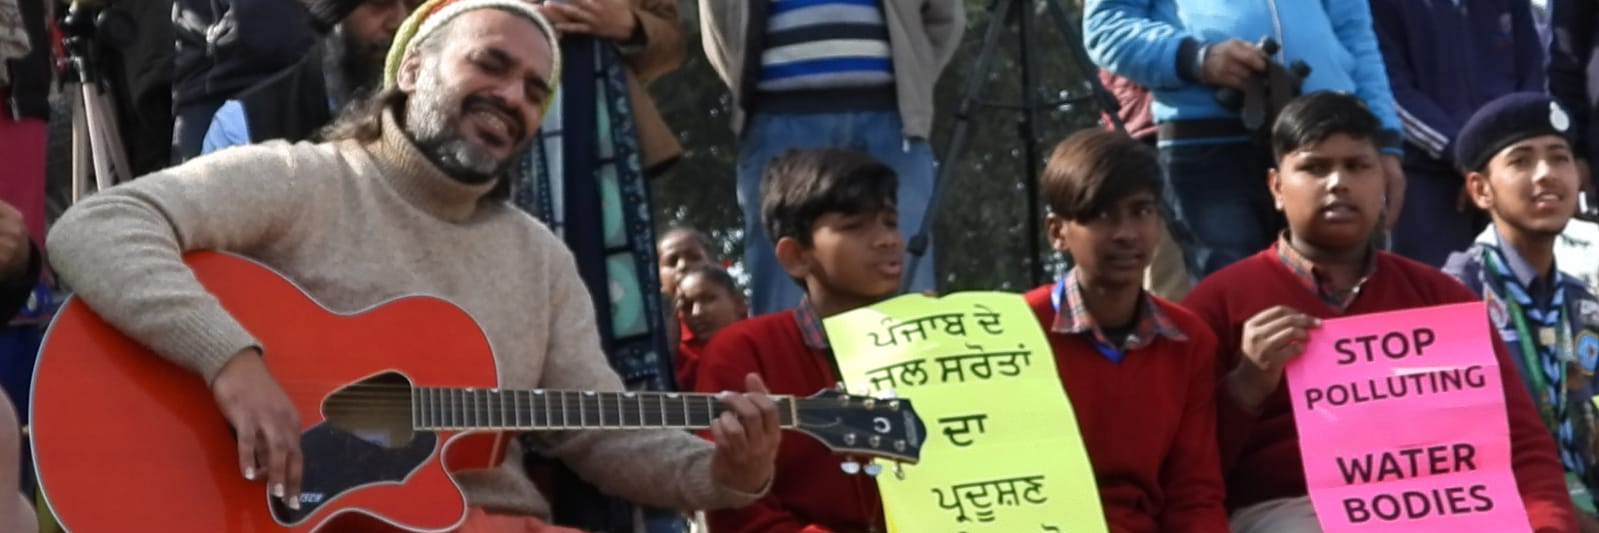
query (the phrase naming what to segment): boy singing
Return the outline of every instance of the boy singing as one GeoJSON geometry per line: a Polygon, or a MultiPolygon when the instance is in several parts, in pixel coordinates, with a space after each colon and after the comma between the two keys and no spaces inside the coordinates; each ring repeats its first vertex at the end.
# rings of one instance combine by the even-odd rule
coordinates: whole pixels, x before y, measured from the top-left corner
{"type": "MultiPolygon", "coordinates": [[[[701,357],[695,389],[705,392],[722,391],[741,384],[745,374],[756,373],[765,378],[772,393],[807,396],[840,382],[822,322],[824,318],[872,304],[897,293],[905,247],[898,226],[896,201],[897,177],[889,167],[861,152],[841,149],[790,150],[768,164],[761,186],[762,222],[784,270],[806,293],[799,307],[741,321],[717,333],[701,357]]],[[[839,467],[841,459],[811,439],[782,439],[770,494],[744,509],[709,512],[711,533],[860,533],[885,531],[876,484],[869,477],[845,474],[839,467]]]]}

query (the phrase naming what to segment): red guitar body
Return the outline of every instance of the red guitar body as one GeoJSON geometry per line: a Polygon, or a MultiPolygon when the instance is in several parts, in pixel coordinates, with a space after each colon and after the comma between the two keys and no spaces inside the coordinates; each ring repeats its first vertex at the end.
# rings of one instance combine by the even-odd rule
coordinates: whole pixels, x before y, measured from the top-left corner
{"type": "Polygon", "coordinates": [[[323,416],[324,400],[340,388],[381,373],[397,372],[418,386],[497,388],[497,372],[489,344],[480,327],[460,308],[437,298],[408,296],[353,315],[333,314],[277,273],[244,258],[199,251],[186,257],[201,283],[263,343],[266,365],[299,409],[307,480],[301,511],[292,514],[270,497],[264,480],[246,481],[240,470],[234,438],[202,377],[161,357],[113,329],[74,297],[58,313],[42,346],[33,388],[30,438],[41,487],[60,524],[71,533],[219,533],[399,531],[451,531],[467,515],[464,498],[448,472],[499,464],[503,439],[496,433],[418,432],[410,442],[383,447],[330,429],[323,416]]]}

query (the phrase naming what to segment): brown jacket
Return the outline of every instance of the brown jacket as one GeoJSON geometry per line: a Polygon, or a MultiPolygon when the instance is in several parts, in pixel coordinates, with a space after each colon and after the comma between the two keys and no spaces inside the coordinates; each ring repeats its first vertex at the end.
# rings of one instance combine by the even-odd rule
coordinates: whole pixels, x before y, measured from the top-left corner
{"type": "Polygon", "coordinates": [[[624,54],[628,69],[628,84],[641,151],[640,158],[647,175],[654,175],[681,157],[682,149],[674,132],[661,115],[645,87],[647,83],[680,67],[684,63],[685,51],[676,0],[633,0],[634,10],[645,32],[646,44],[642,49],[624,54]]]}

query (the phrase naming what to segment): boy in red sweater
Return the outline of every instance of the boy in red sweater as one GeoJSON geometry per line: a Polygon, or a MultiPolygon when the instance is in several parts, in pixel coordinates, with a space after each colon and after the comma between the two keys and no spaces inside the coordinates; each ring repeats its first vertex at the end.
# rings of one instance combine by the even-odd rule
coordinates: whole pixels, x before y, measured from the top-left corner
{"type": "MultiPolygon", "coordinates": [[[[761,181],[762,222],[782,267],[807,293],[798,308],[743,320],[717,333],[701,358],[695,389],[706,393],[740,388],[747,373],[759,373],[773,393],[806,396],[839,383],[835,362],[820,319],[872,304],[897,292],[904,246],[898,227],[896,204],[897,179],[892,169],[860,152],[842,149],[788,150],[770,162],[761,181]]],[[[875,482],[868,477],[845,474],[840,467],[841,460],[820,444],[804,438],[784,438],[780,446],[776,474],[768,496],[743,509],[707,513],[711,533],[861,533],[885,531],[875,482]]]]}
{"type": "Polygon", "coordinates": [[[731,276],[721,267],[711,264],[702,264],[683,271],[677,275],[676,283],[675,306],[686,331],[678,346],[674,364],[679,390],[693,390],[699,360],[713,335],[728,326],[747,317],[748,313],[745,296],[731,276]]]}
{"type": "MultiPolygon", "coordinates": [[[[1320,533],[1308,495],[1291,405],[1283,381],[1284,364],[1300,353],[1322,319],[1477,300],[1475,295],[1453,279],[1431,267],[1373,248],[1368,239],[1384,212],[1384,181],[1374,137],[1381,127],[1377,119],[1353,96],[1328,91],[1304,95],[1285,107],[1273,129],[1271,140],[1279,166],[1268,175],[1268,187],[1290,227],[1273,247],[1215,273],[1200,282],[1183,302],[1208,323],[1219,339],[1217,400],[1219,441],[1233,533],[1320,533]]],[[[1501,342],[1494,342],[1508,414],[1514,474],[1533,529],[1536,533],[1576,533],[1577,527],[1554,445],[1501,342]]]]}
{"type": "Polygon", "coordinates": [[[1072,402],[1111,533],[1228,533],[1216,447],[1213,372],[1216,339],[1204,322],[1190,312],[1142,290],[1143,276],[1161,236],[1163,221],[1158,205],[1162,181],[1154,149],[1123,134],[1102,130],[1085,130],[1058,144],[1041,176],[1041,188],[1048,202],[1047,234],[1054,249],[1071,253],[1076,265],[1058,281],[1027,292],[1026,298],[1048,334],[1059,375],[1072,402]]]}

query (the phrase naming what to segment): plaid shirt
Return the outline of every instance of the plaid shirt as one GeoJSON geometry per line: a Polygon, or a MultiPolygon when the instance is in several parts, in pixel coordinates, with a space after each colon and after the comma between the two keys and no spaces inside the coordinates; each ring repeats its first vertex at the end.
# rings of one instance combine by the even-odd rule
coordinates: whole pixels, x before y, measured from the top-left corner
{"type": "MultiPolygon", "coordinates": [[[[1104,347],[1110,347],[1122,353],[1146,347],[1158,337],[1162,337],[1181,342],[1188,339],[1145,291],[1141,292],[1137,322],[1133,332],[1119,345],[1109,341],[1086,309],[1077,277],[1077,271],[1074,267],[1065,277],[1058,281],[1052,292],[1052,300],[1057,313],[1050,331],[1067,335],[1090,334],[1095,342],[1104,347]]],[[[1111,359],[1120,361],[1119,353],[1111,359]]]]}
{"type": "Polygon", "coordinates": [[[793,315],[800,329],[804,341],[807,347],[818,350],[830,350],[830,345],[820,319],[809,299],[805,297],[793,311],[793,315]]]}
{"type": "Polygon", "coordinates": [[[1336,291],[1330,284],[1329,280],[1317,269],[1315,265],[1296,250],[1288,242],[1285,232],[1278,240],[1275,246],[1278,256],[1282,263],[1292,271],[1306,289],[1315,294],[1326,304],[1340,311],[1345,311],[1358,295],[1366,282],[1375,272],[1377,264],[1375,247],[1368,247],[1367,262],[1360,280],[1351,288],[1345,291],[1336,291]]]}

